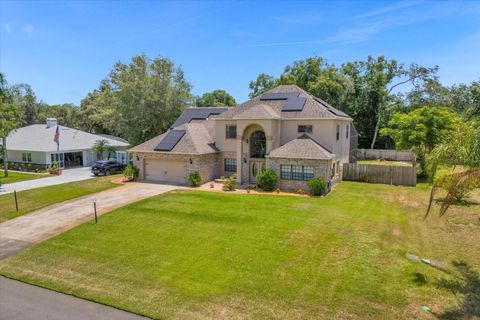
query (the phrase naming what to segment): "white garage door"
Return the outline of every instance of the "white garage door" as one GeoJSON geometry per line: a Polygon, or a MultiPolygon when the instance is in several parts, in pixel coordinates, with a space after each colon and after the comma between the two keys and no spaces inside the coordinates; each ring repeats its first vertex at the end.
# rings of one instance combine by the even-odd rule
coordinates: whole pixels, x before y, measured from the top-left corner
{"type": "Polygon", "coordinates": [[[147,160],[145,164],[145,180],[168,183],[181,184],[186,184],[186,162],[182,161],[155,160],[154,160],[147,160]]]}

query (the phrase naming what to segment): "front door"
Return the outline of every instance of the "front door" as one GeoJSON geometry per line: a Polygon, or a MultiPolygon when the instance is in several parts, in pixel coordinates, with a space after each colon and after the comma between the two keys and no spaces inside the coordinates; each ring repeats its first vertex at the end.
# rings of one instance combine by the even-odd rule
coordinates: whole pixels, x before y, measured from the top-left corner
{"type": "Polygon", "coordinates": [[[256,177],[259,172],[264,169],[265,169],[265,159],[251,159],[249,162],[249,179],[250,183],[256,183],[256,177]]]}

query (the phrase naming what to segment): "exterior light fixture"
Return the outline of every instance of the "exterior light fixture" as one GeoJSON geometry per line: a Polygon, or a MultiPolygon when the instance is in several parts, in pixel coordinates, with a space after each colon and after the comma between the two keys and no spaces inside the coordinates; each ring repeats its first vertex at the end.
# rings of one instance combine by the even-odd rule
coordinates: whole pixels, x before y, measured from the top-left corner
{"type": "Polygon", "coordinates": [[[193,161],[190,157],[189,162],[191,166],[193,163],[193,161]]]}
{"type": "Polygon", "coordinates": [[[243,158],[245,165],[247,162],[247,161],[246,157],[243,158]]]}
{"type": "Polygon", "coordinates": [[[140,159],[139,158],[137,154],[136,159],[138,163],[140,159]]]}

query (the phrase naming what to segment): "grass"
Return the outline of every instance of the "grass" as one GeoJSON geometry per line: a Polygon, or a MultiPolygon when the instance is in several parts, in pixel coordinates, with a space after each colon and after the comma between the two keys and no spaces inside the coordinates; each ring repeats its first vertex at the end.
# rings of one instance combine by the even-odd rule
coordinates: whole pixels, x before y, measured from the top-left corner
{"type": "Polygon", "coordinates": [[[480,213],[478,206],[455,207],[445,219],[433,215],[423,222],[424,209],[428,198],[428,185],[422,184],[414,188],[347,182],[342,182],[331,194],[323,198],[228,194],[193,191],[175,191],[132,204],[100,217],[98,225],[87,223],[0,262],[0,273],[6,276],[160,319],[433,319],[432,315],[422,311],[422,306],[427,305],[438,315],[471,312],[462,310],[462,304],[471,305],[479,295],[462,295],[470,290],[479,290],[480,250],[480,226],[475,224],[480,213]],[[408,251],[422,258],[440,259],[446,262],[445,271],[405,258],[408,251]],[[469,289],[452,294],[455,284],[469,289]],[[454,217],[464,223],[451,223],[454,217]],[[454,265],[451,261],[465,261],[454,265]]]}
{"type": "Polygon", "coordinates": [[[358,160],[357,163],[360,164],[380,165],[389,166],[412,166],[412,163],[410,162],[397,161],[377,160],[358,160]]]}
{"type": "Polygon", "coordinates": [[[19,208],[18,213],[16,210],[14,197],[13,193],[0,195],[0,223],[53,204],[105,190],[118,186],[118,185],[111,182],[114,176],[110,176],[62,184],[44,187],[17,192],[17,196],[19,208]]]}
{"type": "Polygon", "coordinates": [[[9,171],[8,176],[9,177],[4,176],[4,170],[0,171],[0,181],[2,184],[6,184],[36,179],[43,178],[51,176],[47,174],[37,174],[27,173],[15,172],[9,171]]]}

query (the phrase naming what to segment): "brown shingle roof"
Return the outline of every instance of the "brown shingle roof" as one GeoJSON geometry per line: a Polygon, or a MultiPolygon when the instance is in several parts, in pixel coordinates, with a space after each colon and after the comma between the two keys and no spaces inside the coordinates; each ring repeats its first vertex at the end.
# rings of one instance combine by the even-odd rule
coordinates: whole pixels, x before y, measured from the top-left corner
{"type": "Polygon", "coordinates": [[[267,157],[278,158],[284,158],[307,159],[330,159],[334,158],[334,155],[311,136],[308,134],[303,134],[303,135],[289,142],[282,146],[271,151],[267,157]]]}
{"type": "MultiPolygon", "coordinates": [[[[305,97],[306,101],[302,111],[296,111],[282,112],[282,107],[285,103],[285,100],[260,100],[262,95],[260,95],[225,112],[215,117],[217,118],[222,119],[230,119],[235,118],[253,108],[256,108],[260,105],[268,106],[277,116],[283,119],[300,118],[298,119],[313,118],[334,118],[352,120],[349,116],[320,99],[310,94],[296,85],[280,85],[268,91],[267,93],[299,93],[299,97],[305,97]]],[[[254,111],[247,113],[253,117],[254,111]]]]}
{"type": "Polygon", "coordinates": [[[128,152],[170,152],[177,153],[200,154],[213,153],[218,151],[215,146],[213,139],[209,131],[210,124],[208,120],[195,123],[186,123],[175,128],[175,130],[185,130],[185,134],[171,151],[156,151],[154,150],[167,134],[167,132],[132,148],[128,152]]]}

